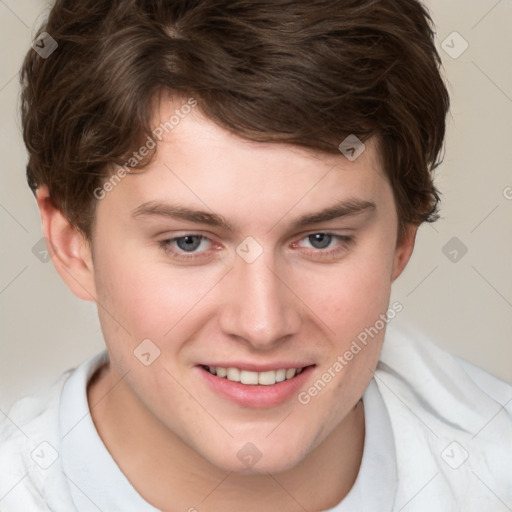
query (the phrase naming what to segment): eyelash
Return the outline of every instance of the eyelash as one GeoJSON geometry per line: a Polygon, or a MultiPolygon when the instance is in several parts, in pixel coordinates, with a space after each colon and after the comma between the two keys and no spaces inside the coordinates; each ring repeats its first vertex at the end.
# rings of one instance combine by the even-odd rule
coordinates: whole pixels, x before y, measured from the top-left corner
{"type": "MultiPolygon", "coordinates": [[[[327,258],[331,258],[348,250],[348,249],[355,241],[355,237],[347,235],[339,235],[326,231],[319,231],[307,234],[300,239],[299,242],[311,236],[319,234],[330,236],[339,241],[341,246],[331,250],[317,249],[311,249],[307,252],[319,259],[327,258]]],[[[188,253],[184,251],[173,249],[172,243],[187,237],[199,237],[203,240],[209,240],[209,238],[203,235],[195,233],[187,233],[186,235],[162,240],[158,242],[159,245],[166,254],[170,254],[175,257],[184,261],[189,261],[204,257],[205,252],[193,253],[188,253]]],[[[297,245],[296,241],[291,245],[297,245]]]]}

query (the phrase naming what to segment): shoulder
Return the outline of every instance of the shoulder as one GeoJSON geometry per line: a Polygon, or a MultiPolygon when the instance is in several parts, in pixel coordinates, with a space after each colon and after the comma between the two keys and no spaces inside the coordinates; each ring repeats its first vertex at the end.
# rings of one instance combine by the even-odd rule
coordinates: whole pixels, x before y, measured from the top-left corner
{"type": "Polygon", "coordinates": [[[409,324],[389,324],[386,334],[384,345],[377,371],[383,378],[389,379],[393,378],[409,385],[426,400],[436,400],[438,404],[442,406],[442,400],[450,398],[461,403],[469,403],[472,407],[479,398],[488,403],[505,405],[512,400],[512,384],[506,382],[473,364],[466,361],[452,354],[441,347],[438,342],[416,327],[409,324]]]}
{"type": "Polygon", "coordinates": [[[61,375],[52,387],[35,395],[18,400],[0,420],[0,504],[3,512],[19,510],[48,511],[57,509],[51,507],[47,495],[52,492],[52,488],[61,488],[65,481],[59,458],[59,411],[60,397],[64,384],[72,373],[71,370],[61,375]]]}
{"type": "Polygon", "coordinates": [[[496,496],[512,497],[512,385],[442,349],[424,333],[412,326],[396,324],[388,327],[380,360],[374,375],[388,411],[394,434],[399,479],[400,483],[398,501],[406,502],[413,489],[425,488],[416,502],[419,510],[426,510],[434,504],[445,506],[449,503],[458,510],[489,510],[497,506],[496,496]],[[426,508],[419,506],[422,500],[426,508]]]}
{"type": "MultiPolygon", "coordinates": [[[[475,365],[456,356],[452,356],[454,360],[465,372],[476,385],[486,394],[498,403],[503,404],[504,408],[508,406],[512,401],[512,384],[504,381],[475,365]]],[[[512,407],[507,410],[512,413],[512,407]]]]}

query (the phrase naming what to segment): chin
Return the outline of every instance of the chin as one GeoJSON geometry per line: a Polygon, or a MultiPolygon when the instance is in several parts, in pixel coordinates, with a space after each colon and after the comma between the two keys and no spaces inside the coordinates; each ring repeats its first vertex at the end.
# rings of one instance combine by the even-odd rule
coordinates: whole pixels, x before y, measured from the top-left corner
{"type": "Polygon", "coordinates": [[[255,475],[271,473],[277,473],[289,470],[298,465],[304,458],[307,454],[307,450],[303,446],[299,449],[298,445],[284,447],[282,443],[268,443],[268,439],[266,443],[251,442],[239,443],[224,450],[220,453],[208,454],[205,458],[212,464],[222,470],[247,475],[255,475]]]}

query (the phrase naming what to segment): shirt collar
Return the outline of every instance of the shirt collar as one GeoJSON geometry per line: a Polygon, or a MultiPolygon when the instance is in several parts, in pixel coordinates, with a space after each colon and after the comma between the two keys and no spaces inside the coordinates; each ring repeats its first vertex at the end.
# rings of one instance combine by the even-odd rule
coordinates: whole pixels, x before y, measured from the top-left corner
{"type": "Polygon", "coordinates": [[[62,394],[59,420],[60,426],[60,448],[64,473],[67,478],[74,503],[78,511],[100,510],[112,512],[117,511],[158,512],[158,510],[144,500],[132,486],[109,453],[98,434],[91,417],[87,397],[87,385],[94,372],[109,360],[107,350],[79,366],[65,383],[62,394]]]}
{"type": "Polygon", "coordinates": [[[345,498],[338,505],[326,512],[352,512],[356,510],[360,512],[389,512],[393,509],[398,482],[394,438],[389,415],[377,385],[373,377],[363,396],[365,423],[365,436],[362,460],[358,475],[353,486],[345,498]]]}

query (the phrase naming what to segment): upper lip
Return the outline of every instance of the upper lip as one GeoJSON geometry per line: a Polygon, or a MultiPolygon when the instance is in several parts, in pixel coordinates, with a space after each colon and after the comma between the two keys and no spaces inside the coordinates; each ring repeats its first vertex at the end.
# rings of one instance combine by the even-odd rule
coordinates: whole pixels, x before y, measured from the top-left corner
{"type": "Polygon", "coordinates": [[[314,365],[314,363],[308,363],[300,362],[296,363],[284,362],[280,362],[261,364],[242,362],[218,362],[214,363],[210,362],[200,364],[200,366],[206,366],[228,368],[236,368],[242,370],[257,372],[262,372],[274,370],[296,368],[294,369],[299,369],[314,365]]]}

